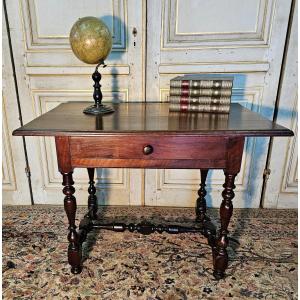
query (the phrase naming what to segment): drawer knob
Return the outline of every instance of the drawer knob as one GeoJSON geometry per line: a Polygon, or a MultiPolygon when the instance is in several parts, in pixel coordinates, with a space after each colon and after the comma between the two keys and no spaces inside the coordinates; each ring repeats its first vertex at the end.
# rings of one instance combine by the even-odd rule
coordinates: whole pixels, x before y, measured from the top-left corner
{"type": "Polygon", "coordinates": [[[144,145],[143,152],[146,156],[147,155],[151,154],[153,151],[153,147],[150,145],[146,145],[145,147],[144,145]]]}

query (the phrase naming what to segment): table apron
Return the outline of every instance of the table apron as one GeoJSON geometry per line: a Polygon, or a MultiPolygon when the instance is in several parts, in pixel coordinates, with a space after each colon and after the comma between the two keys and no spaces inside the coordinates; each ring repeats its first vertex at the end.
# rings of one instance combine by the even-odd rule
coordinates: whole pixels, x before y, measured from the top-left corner
{"type": "Polygon", "coordinates": [[[207,169],[224,169],[226,166],[226,160],[213,160],[205,159],[201,160],[193,159],[173,159],[157,160],[149,159],[145,160],[137,159],[111,159],[89,158],[72,158],[71,162],[73,167],[86,168],[93,166],[94,167],[99,167],[116,168],[120,167],[129,168],[150,168],[173,169],[200,169],[202,168],[207,169]]]}
{"type": "Polygon", "coordinates": [[[125,136],[82,137],[64,136],[56,137],[56,144],[59,170],[62,172],[69,172],[75,167],[107,167],[112,168],[116,167],[139,168],[202,169],[225,169],[234,172],[238,172],[240,167],[242,157],[244,141],[244,137],[214,136],[171,136],[165,135],[149,136],[145,135],[125,136]],[[150,152],[145,151],[145,146],[152,149],[150,152]]]}
{"type": "Polygon", "coordinates": [[[156,136],[139,135],[135,136],[119,136],[115,137],[111,136],[97,137],[99,138],[89,137],[70,137],[70,148],[72,157],[79,158],[122,159],[164,160],[175,159],[205,159],[209,157],[210,160],[217,160],[224,159],[226,155],[226,148],[228,139],[221,137],[185,136],[156,136]],[[149,145],[152,149],[152,153],[144,154],[144,147],[149,145]]]}

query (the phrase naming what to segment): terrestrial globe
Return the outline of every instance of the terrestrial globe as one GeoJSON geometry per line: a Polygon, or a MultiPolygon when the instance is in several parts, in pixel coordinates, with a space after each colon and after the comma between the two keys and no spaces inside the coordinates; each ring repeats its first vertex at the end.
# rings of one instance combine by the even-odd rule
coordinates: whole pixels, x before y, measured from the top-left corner
{"type": "Polygon", "coordinates": [[[102,114],[115,111],[113,109],[102,104],[101,103],[102,99],[101,84],[100,86],[101,75],[98,71],[98,67],[101,65],[105,66],[104,61],[110,53],[113,43],[111,34],[105,23],[96,17],[89,16],[87,17],[79,18],[72,27],[70,32],[69,39],[72,51],[78,59],[88,64],[97,64],[95,71],[92,76],[95,83],[94,86],[94,92],[93,97],[95,101],[95,104],[85,109],[83,113],[92,114],[102,114]]]}

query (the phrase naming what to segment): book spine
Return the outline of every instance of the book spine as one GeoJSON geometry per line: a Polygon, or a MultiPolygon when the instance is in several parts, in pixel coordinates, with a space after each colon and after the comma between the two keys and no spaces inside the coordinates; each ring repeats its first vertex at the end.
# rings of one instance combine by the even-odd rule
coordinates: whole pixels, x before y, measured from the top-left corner
{"type": "Polygon", "coordinates": [[[170,96],[176,96],[195,97],[230,97],[232,93],[232,89],[200,89],[180,88],[171,88],[170,91],[170,96]]]}
{"type": "Polygon", "coordinates": [[[230,105],[231,99],[230,97],[222,97],[218,98],[208,97],[194,97],[176,96],[170,96],[169,98],[169,102],[172,103],[188,104],[201,105],[208,105],[212,104],[217,105],[230,105]]]}
{"type": "Polygon", "coordinates": [[[218,89],[222,88],[227,89],[231,89],[233,85],[233,81],[231,80],[171,80],[170,83],[170,87],[177,88],[192,88],[197,89],[201,88],[206,89],[212,89],[210,88],[218,89]]]}
{"type": "Polygon", "coordinates": [[[229,114],[230,106],[228,105],[211,105],[209,106],[205,105],[201,105],[181,104],[175,104],[171,103],[169,106],[169,110],[175,112],[200,112],[219,113],[229,114]]]}

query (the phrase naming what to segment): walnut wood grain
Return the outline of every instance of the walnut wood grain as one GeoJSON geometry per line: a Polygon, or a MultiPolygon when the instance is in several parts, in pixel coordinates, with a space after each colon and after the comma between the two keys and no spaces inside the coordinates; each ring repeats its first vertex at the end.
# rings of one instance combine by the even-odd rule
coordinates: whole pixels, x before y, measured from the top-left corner
{"type": "Polygon", "coordinates": [[[233,190],[235,189],[234,181],[237,174],[230,174],[225,172],[225,181],[224,186],[223,184],[224,189],[222,193],[223,200],[220,207],[220,213],[221,227],[219,231],[219,234],[217,239],[216,244],[213,250],[213,256],[214,274],[215,278],[220,279],[224,277],[224,273],[228,265],[228,254],[226,249],[228,245],[228,227],[233,211],[233,207],[232,200],[235,195],[233,190]]]}
{"type": "Polygon", "coordinates": [[[204,222],[206,219],[207,218],[206,213],[207,208],[206,205],[206,201],[205,197],[207,193],[206,188],[206,180],[208,172],[208,169],[202,169],[200,170],[201,176],[201,180],[200,187],[198,191],[198,198],[196,204],[196,215],[199,222],[204,222]]]}
{"type": "Polygon", "coordinates": [[[243,153],[245,137],[234,137],[228,139],[227,148],[227,161],[226,168],[225,168],[227,173],[235,174],[239,172],[240,170],[243,153]]]}
{"type": "Polygon", "coordinates": [[[72,158],[81,159],[97,158],[108,159],[132,159],[155,160],[192,159],[205,158],[209,156],[209,160],[224,160],[227,154],[226,149],[228,139],[225,137],[185,137],[181,136],[177,137],[161,136],[137,136],[133,138],[126,136],[117,137],[113,136],[95,137],[71,137],[70,142],[71,154],[72,158]],[[144,154],[144,149],[148,144],[153,148],[152,153],[148,154],[144,154]]]}
{"type": "Polygon", "coordinates": [[[89,195],[88,199],[88,203],[89,217],[92,219],[96,219],[97,213],[97,200],[95,183],[94,178],[95,168],[87,168],[89,177],[89,184],[88,191],[89,195]]]}
{"type": "Polygon", "coordinates": [[[73,171],[73,168],[71,162],[70,146],[69,141],[69,137],[63,136],[61,137],[55,137],[56,151],[57,152],[58,168],[61,173],[68,173],[73,171]]]}
{"type": "Polygon", "coordinates": [[[81,264],[81,246],[78,234],[76,230],[75,219],[77,206],[76,203],[76,199],[74,195],[75,191],[73,178],[72,177],[72,172],[67,173],[62,173],[63,177],[63,192],[65,195],[64,202],[64,206],[65,210],[69,223],[69,228],[68,239],[69,243],[68,250],[68,261],[71,266],[71,272],[75,274],[80,273],[82,269],[81,264]]]}
{"type": "MultiPolygon", "coordinates": [[[[196,211],[198,219],[203,226],[203,233],[207,238],[213,252],[214,275],[218,279],[222,278],[228,265],[228,255],[226,249],[228,245],[228,226],[233,212],[234,180],[240,170],[243,152],[245,137],[254,136],[289,136],[294,135],[292,131],[265,119],[256,113],[250,111],[237,104],[232,104],[230,114],[226,115],[202,113],[169,113],[168,103],[124,103],[113,106],[115,110],[114,114],[99,116],[83,115],[82,110],[87,106],[86,102],[72,102],[59,105],[59,106],[13,132],[13,135],[55,136],[58,165],[59,170],[63,176],[64,207],[69,221],[68,247],[68,260],[73,273],[81,273],[81,245],[88,233],[94,226],[92,221],[96,218],[97,202],[94,175],[95,167],[168,168],[201,169],[201,185],[199,190],[196,211]],[[205,183],[208,169],[223,169],[225,174],[224,190],[222,194],[223,199],[220,210],[221,227],[217,237],[206,216],[205,189],[205,183]],[[74,185],[72,174],[74,167],[83,167],[88,168],[89,178],[89,198],[88,202],[89,212],[80,223],[78,233],[75,226],[76,202],[74,185]]],[[[162,231],[162,227],[156,227],[150,224],[131,228],[146,233],[157,230],[162,231]]],[[[104,225],[99,224],[94,227],[116,230],[123,229],[128,225],[104,225]]],[[[180,227],[168,227],[167,231],[181,231],[180,227]]]]}
{"type": "Polygon", "coordinates": [[[235,187],[234,182],[235,178],[240,170],[243,152],[244,144],[244,137],[236,137],[232,138],[229,138],[227,145],[227,160],[226,167],[224,170],[225,178],[224,189],[222,193],[223,200],[220,207],[220,218],[221,226],[215,247],[213,247],[213,256],[214,274],[215,278],[220,279],[224,277],[225,271],[228,265],[228,256],[227,252],[228,240],[228,227],[233,211],[233,205],[232,201],[235,195],[233,191],[235,187]]]}
{"type": "Polygon", "coordinates": [[[226,166],[226,160],[215,160],[203,159],[193,160],[189,159],[171,160],[156,160],[144,159],[146,160],[138,159],[105,159],[97,158],[79,159],[72,157],[72,165],[74,168],[77,167],[86,168],[92,166],[96,167],[115,168],[146,168],[179,169],[198,169],[203,168],[224,169],[226,166]]]}
{"type": "Polygon", "coordinates": [[[183,113],[169,112],[169,107],[168,103],[131,103],[111,104],[116,111],[112,114],[100,117],[82,114],[82,110],[89,104],[86,102],[68,102],[60,105],[13,132],[14,135],[52,136],[97,136],[110,135],[114,134],[118,136],[125,134],[133,135],[146,134],[177,135],[181,134],[186,135],[249,136],[291,136],[294,132],[264,118],[258,114],[247,109],[236,103],[231,104],[230,114],[227,115],[207,113],[183,113]]]}

